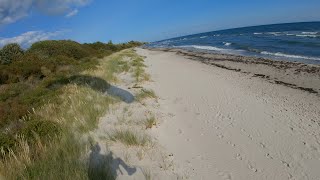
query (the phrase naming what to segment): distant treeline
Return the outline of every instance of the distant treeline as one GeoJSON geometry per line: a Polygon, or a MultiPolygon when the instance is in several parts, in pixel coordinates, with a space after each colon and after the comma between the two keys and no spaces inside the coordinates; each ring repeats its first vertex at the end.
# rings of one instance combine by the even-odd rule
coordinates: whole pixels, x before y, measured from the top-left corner
{"type": "Polygon", "coordinates": [[[81,44],[77,42],[69,40],[48,40],[34,43],[30,48],[24,50],[17,44],[9,44],[4,46],[0,51],[0,123],[1,133],[10,126],[10,132],[5,132],[6,135],[13,134],[20,130],[18,121],[34,108],[46,103],[51,99],[56,97],[59,93],[59,89],[57,83],[62,82],[69,77],[90,68],[95,68],[98,63],[98,59],[124,49],[142,45],[142,43],[133,41],[121,44],[106,43],[98,42],[81,44]]]}

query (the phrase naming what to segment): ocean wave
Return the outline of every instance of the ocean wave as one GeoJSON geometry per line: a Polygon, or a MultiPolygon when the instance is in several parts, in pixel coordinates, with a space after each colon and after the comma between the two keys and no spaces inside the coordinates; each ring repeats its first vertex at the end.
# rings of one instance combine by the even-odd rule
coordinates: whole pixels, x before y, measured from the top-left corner
{"type": "Polygon", "coordinates": [[[265,33],[268,34],[276,36],[280,36],[281,34],[281,32],[269,32],[265,33]]]}
{"type": "Polygon", "coordinates": [[[225,46],[229,46],[233,43],[226,42],[223,42],[223,43],[225,46]]]}
{"type": "Polygon", "coordinates": [[[186,45],[184,46],[176,46],[174,47],[183,48],[192,48],[204,50],[219,51],[226,51],[226,49],[219,48],[211,46],[206,46],[192,45],[186,45]]]}
{"type": "Polygon", "coordinates": [[[281,57],[291,58],[298,59],[303,59],[312,60],[316,60],[320,61],[320,58],[314,57],[310,57],[304,56],[294,55],[286,54],[279,52],[275,53],[264,51],[260,53],[264,55],[269,55],[281,57]]]}
{"type": "Polygon", "coordinates": [[[320,37],[319,35],[303,34],[298,34],[295,36],[300,37],[308,37],[315,38],[320,37]]]}
{"type": "Polygon", "coordinates": [[[319,34],[319,32],[302,32],[302,34],[313,35],[319,34]]]}
{"type": "Polygon", "coordinates": [[[296,36],[296,34],[289,33],[287,34],[284,35],[291,36],[296,36]]]}
{"type": "Polygon", "coordinates": [[[264,33],[262,33],[252,33],[255,35],[260,35],[264,33]]]}
{"type": "Polygon", "coordinates": [[[207,38],[209,36],[202,36],[199,38],[204,39],[202,38],[207,38]]]}

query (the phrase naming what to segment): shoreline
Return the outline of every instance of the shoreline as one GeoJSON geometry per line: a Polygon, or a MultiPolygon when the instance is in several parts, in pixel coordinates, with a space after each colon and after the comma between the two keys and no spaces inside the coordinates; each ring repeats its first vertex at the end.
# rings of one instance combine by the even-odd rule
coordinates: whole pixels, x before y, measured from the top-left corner
{"type": "Polygon", "coordinates": [[[185,177],[192,179],[319,179],[320,175],[316,167],[320,167],[320,138],[319,131],[320,123],[319,119],[320,113],[318,108],[320,104],[318,92],[316,93],[272,83],[261,76],[268,72],[271,80],[275,76],[280,81],[285,78],[299,83],[302,79],[315,74],[318,75],[318,71],[302,64],[296,65],[282,62],[269,65],[251,62],[245,57],[234,58],[224,55],[211,55],[186,52],[179,50],[149,50],[137,48],[137,53],[145,58],[147,70],[153,81],[146,85],[149,89],[153,89],[159,98],[159,110],[162,118],[158,128],[153,129],[152,133],[159,143],[168,153],[172,153],[174,168],[186,173],[185,177]],[[207,65],[214,60],[208,58],[222,58],[226,60],[214,61],[215,66],[207,65]],[[294,74],[294,69],[300,69],[300,74],[294,74]],[[287,71],[284,77],[278,75],[287,71]],[[264,72],[254,72],[260,70],[264,72]],[[296,76],[300,76],[297,81],[296,76]]]}
{"type": "Polygon", "coordinates": [[[177,54],[193,60],[199,61],[203,63],[225,69],[239,72],[247,74],[250,74],[254,77],[259,77],[266,80],[271,83],[278,84],[296,89],[299,89],[319,96],[320,92],[320,65],[308,64],[303,63],[299,62],[294,62],[282,60],[274,60],[263,58],[238,55],[216,53],[200,52],[176,48],[143,48],[153,51],[173,52],[177,54]]]}

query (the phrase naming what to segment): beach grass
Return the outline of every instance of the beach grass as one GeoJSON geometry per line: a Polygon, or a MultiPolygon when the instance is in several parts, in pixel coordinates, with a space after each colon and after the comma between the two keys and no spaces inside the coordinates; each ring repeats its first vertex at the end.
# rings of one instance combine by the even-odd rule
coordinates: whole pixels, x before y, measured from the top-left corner
{"type": "MultiPolygon", "coordinates": [[[[70,81],[59,89],[60,95],[43,105],[35,109],[22,119],[27,126],[20,131],[20,133],[10,138],[5,139],[11,147],[1,149],[0,175],[8,179],[88,179],[88,158],[87,154],[90,143],[82,136],[98,127],[99,118],[108,112],[110,106],[119,102],[119,99],[105,95],[104,91],[108,82],[117,80],[116,75],[122,72],[129,71],[127,64],[123,59],[128,52],[125,50],[99,61],[98,67],[81,73],[76,81],[70,81]],[[88,78],[91,82],[79,83],[79,81],[88,78]]],[[[131,145],[145,145],[149,140],[147,136],[139,136],[133,132],[125,131],[120,131],[115,134],[114,138],[131,145]]]]}
{"type": "Polygon", "coordinates": [[[144,121],[145,128],[147,129],[151,129],[152,127],[157,125],[157,122],[155,117],[153,116],[148,118],[144,121]]]}
{"type": "Polygon", "coordinates": [[[151,98],[157,98],[157,97],[154,91],[152,90],[145,89],[141,89],[139,93],[136,94],[135,98],[138,102],[142,102],[144,99],[151,98]]]}
{"type": "Polygon", "coordinates": [[[135,131],[127,129],[118,129],[116,130],[115,130],[111,133],[109,135],[110,140],[113,141],[117,141],[129,146],[145,146],[149,141],[150,143],[150,137],[149,139],[148,135],[139,133],[135,131]]]}

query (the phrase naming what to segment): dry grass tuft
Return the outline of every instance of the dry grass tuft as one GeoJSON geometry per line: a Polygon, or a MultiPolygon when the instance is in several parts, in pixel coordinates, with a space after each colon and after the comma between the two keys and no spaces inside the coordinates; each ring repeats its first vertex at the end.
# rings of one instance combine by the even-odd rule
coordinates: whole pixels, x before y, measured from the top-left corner
{"type": "Polygon", "coordinates": [[[126,145],[131,146],[144,146],[148,143],[150,142],[150,137],[145,134],[139,134],[136,132],[128,129],[124,130],[118,130],[120,129],[116,130],[110,134],[109,135],[110,140],[114,141],[118,141],[126,145]]]}
{"type": "Polygon", "coordinates": [[[153,90],[141,89],[139,93],[136,95],[135,99],[139,102],[140,102],[145,99],[148,98],[157,98],[157,97],[154,91],[153,90]]]}
{"type": "Polygon", "coordinates": [[[144,122],[144,126],[145,124],[146,129],[151,129],[152,127],[157,125],[157,122],[155,117],[154,116],[149,118],[147,118],[144,122]]]}

